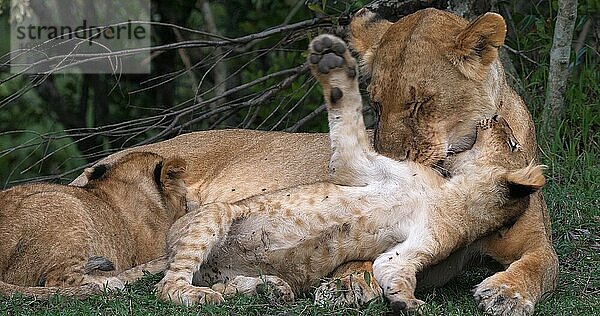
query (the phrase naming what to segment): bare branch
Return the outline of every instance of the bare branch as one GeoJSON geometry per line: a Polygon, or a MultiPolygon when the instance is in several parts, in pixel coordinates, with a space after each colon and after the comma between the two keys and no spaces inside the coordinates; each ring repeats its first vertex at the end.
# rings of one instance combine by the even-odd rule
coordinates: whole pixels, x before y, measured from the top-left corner
{"type": "Polygon", "coordinates": [[[322,104],[306,116],[301,119],[292,126],[286,129],[287,132],[295,132],[301,127],[308,122],[324,111],[326,108],[326,104],[322,104]]]}
{"type": "MultiPolygon", "coordinates": [[[[214,78],[215,94],[220,95],[224,93],[227,87],[226,85],[227,71],[226,65],[221,59],[215,64],[213,76],[214,78]]],[[[199,0],[200,5],[206,28],[210,33],[215,34],[219,33],[214,20],[213,14],[211,9],[210,4],[207,0],[199,0]]],[[[217,47],[215,50],[215,56],[220,59],[223,55],[223,51],[221,47],[217,47]]],[[[218,106],[224,103],[224,99],[219,99],[213,106],[218,106]]]]}

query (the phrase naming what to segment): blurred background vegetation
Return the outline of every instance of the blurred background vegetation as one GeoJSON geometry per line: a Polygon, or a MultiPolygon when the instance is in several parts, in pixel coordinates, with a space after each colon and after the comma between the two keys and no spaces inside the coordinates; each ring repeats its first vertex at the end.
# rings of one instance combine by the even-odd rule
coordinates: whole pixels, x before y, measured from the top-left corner
{"type": "MultiPolygon", "coordinates": [[[[321,32],[333,32],[343,35],[349,15],[369,1],[241,0],[152,0],[152,19],[169,25],[152,25],[153,46],[195,40],[192,45],[177,49],[153,50],[151,55],[152,73],[147,75],[65,74],[12,76],[6,62],[10,47],[8,38],[10,1],[1,1],[4,13],[0,15],[0,103],[0,189],[28,180],[55,180],[67,182],[79,173],[84,166],[120,149],[172,137],[184,132],[220,128],[243,128],[315,132],[327,132],[327,125],[319,87],[302,66],[308,39],[321,32]],[[224,39],[244,39],[218,46],[205,43],[224,39]],[[200,30],[216,36],[206,36],[189,30],[200,30]],[[171,24],[187,28],[173,28],[171,24]]],[[[559,172],[553,173],[560,181],[597,181],[599,176],[597,159],[600,121],[599,92],[599,72],[600,0],[579,1],[573,48],[573,54],[565,115],[554,138],[541,142],[543,154],[548,163],[559,172]]],[[[511,82],[526,101],[537,122],[541,121],[554,21],[557,8],[557,1],[477,1],[476,8],[492,7],[506,18],[509,30],[506,53],[514,68],[511,82]]],[[[445,1],[421,1],[424,5],[439,6],[445,1]]],[[[468,12],[467,18],[482,12],[468,12]]],[[[373,115],[366,106],[367,117],[373,115]]]]}

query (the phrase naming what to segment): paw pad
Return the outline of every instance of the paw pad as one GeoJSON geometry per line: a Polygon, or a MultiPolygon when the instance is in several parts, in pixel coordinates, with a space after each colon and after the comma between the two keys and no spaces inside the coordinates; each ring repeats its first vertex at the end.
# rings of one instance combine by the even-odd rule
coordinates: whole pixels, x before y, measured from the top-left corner
{"type": "Polygon", "coordinates": [[[343,96],[343,92],[339,88],[335,87],[331,89],[331,95],[330,95],[332,104],[333,103],[335,103],[340,100],[343,96]]]}
{"type": "MultiPolygon", "coordinates": [[[[308,59],[310,64],[316,67],[319,73],[324,74],[328,74],[333,69],[342,67],[346,62],[344,56],[347,50],[346,44],[341,39],[326,35],[322,35],[313,40],[311,44],[311,53],[308,59]]],[[[355,71],[347,73],[353,78],[352,72],[355,76],[355,71]]]]}

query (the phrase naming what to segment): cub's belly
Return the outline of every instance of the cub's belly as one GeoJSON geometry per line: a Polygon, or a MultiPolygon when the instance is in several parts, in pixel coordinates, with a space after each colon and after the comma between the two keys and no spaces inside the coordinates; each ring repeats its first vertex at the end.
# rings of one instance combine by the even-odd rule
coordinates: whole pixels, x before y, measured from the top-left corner
{"type": "Polygon", "coordinates": [[[372,260],[379,254],[401,241],[391,238],[390,229],[351,222],[314,227],[308,224],[303,227],[296,225],[277,225],[273,222],[268,225],[256,226],[254,219],[250,225],[247,221],[236,222],[227,237],[218,248],[214,249],[209,259],[194,277],[194,283],[198,285],[207,285],[218,282],[225,282],[239,275],[249,276],[276,275],[287,281],[297,293],[305,291],[316,284],[344,262],[355,260],[372,260]]]}

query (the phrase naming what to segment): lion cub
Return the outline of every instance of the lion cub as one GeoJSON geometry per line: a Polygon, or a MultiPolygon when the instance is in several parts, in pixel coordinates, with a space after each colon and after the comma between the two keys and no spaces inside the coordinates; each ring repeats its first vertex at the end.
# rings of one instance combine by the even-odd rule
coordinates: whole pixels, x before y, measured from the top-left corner
{"type": "Polygon", "coordinates": [[[332,153],[330,165],[330,182],[300,186],[250,198],[232,204],[220,203],[209,204],[184,216],[173,225],[168,237],[170,266],[157,286],[159,298],[187,305],[224,301],[222,297],[237,293],[254,293],[258,284],[270,284],[288,299],[316,284],[342,263],[354,260],[374,260],[374,276],[396,308],[412,310],[424,303],[414,297],[416,272],[445,258],[453,251],[497,229],[520,214],[518,203],[526,202],[529,195],[542,187],[545,182],[541,166],[530,165],[512,171],[494,162],[514,153],[512,132],[504,120],[498,117],[480,123],[473,149],[453,157],[461,168],[452,179],[446,179],[431,169],[410,161],[395,161],[375,152],[371,146],[363,122],[361,98],[358,89],[356,64],[341,39],[328,35],[322,35],[313,40],[310,46],[309,64],[315,77],[320,81],[327,103],[332,153]],[[213,288],[205,287],[214,282],[213,288]]]}
{"type": "Polygon", "coordinates": [[[172,223],[186,213],[185,184],[181,179],[186,164],[180,159],[166,160],[153,153],[133,153],[123,157],[111,166],[99,165],[88,172],[91,180],[84,188],[53,184],[33,184],[17,186],[0,193],[0,294],[9,295],[18,292],[38,298],[46,298],[58,291],[62,294],[84,297],[94,293],[103,287],[118,288],[124,286],[120,280],[112,276],[116,273],[164,255],[166,243],[165,236],[172,223]]]}

